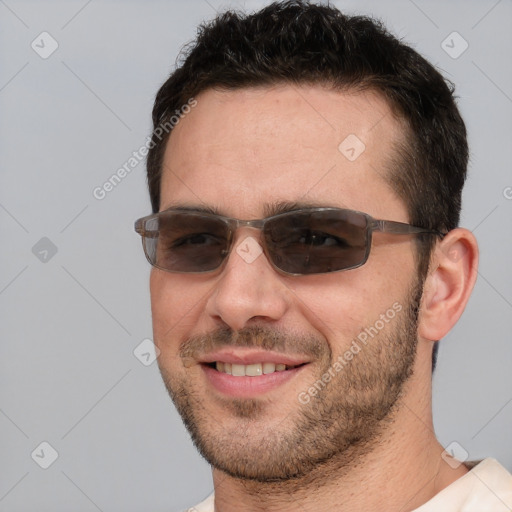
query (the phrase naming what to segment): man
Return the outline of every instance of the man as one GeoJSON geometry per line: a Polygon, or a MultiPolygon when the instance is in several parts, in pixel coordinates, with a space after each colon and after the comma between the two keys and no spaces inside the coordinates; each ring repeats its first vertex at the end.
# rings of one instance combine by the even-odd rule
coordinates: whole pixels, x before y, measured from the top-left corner
{"type": "Polygon", "coordinates": [[[445,452],[432,431],[431,386],[437,342],[449,332],[464,310],[477,276],[478,246],[471,231],[457,227],[468,156],[465,128],[449,88],[440,74],[417,53],[394,38],[372,19],[345,16],[332,7],[294,1],[272,4],[250,17],[228,12],[202,28],[195,44],[158,93],[153,112],[154,131],[148,161],[148,178],[153,214],[136,222],[152,271],[150,280],[154,336],[162,378],[199,451],[213,467],[214,495],[190,510],[223,512],[238,511],[503,511],[512,509],[512,476],[494,459],[460,465],[445,452]]]}

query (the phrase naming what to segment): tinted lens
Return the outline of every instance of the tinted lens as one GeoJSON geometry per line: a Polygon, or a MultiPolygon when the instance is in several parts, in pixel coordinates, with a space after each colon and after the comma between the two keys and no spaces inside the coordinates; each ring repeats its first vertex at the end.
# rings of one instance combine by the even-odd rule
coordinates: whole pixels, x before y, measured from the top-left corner
{"type": "Polygon", "coordinates": [[[368,242],[367,217],[361,213],[332,210],[306,212],[291,212],[277,217],[268,221],[265,226],[265,236],[268,250],[275,266],[286,272],[294,274],[306,274],[323,273],[358,267],[366,261],[368,242]]]}
{"type": "Polygon", "coordinates": [[[227,224],[219,219],[192,213],[180,213],[171,212],[145,222],[145,250],[150,263],[162,269],[177,272],[203,272],[213,270],[220,266],[226,255],[229,243],[229,232],[227,224]]]}

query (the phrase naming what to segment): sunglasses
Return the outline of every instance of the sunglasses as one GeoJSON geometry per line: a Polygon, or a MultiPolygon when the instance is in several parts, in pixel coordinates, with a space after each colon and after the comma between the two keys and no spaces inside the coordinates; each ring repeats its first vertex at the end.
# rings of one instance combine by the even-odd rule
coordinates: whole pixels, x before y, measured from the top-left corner
{"type": "Polygon", "coordinates": [[[151,265],[162,270],[175,273],[206,273],[219,269],[226,260],[232,249],[236,231],[240,226],[261,229],[263,251],[274,268],[284,274],[293,275],[319,274],[353,269],[361,266],[368,260],[374,231],[399,235],[433,235],[444,237],[442,233],[399,222],[374,219],[368,214],[352,210],[326,207],[295,210],[256,220],[241,220],[203,212],[175,209],[166,210],[137,220],[134,228],[141,236],[146,257],[151,265]]]}

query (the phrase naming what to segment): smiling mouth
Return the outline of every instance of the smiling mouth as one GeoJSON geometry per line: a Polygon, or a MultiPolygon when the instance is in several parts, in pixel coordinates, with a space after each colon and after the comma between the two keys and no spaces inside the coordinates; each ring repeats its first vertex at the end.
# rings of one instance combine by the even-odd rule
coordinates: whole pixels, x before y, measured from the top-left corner
{"type": "Polygon", "coordinates": [[[293,366],[292,365],[278,364],[268,362],[249,364],[247,365],[230,363],[219,361],[205,364],[207,366],[216,370],[221,373],[227,374],[236,377],[242,377],[247,376],[252,377],[256,377],[284,371],[294,369],[304,365],[305,363],[293,366]]]}

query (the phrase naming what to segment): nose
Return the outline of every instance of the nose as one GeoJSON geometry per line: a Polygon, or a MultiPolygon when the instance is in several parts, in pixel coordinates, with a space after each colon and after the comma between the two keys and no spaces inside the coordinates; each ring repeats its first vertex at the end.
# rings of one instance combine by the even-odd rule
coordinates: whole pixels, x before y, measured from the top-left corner
{"type": "Polygon", "coordinates": [[[271,265],[262,249],[260,243],[261,231],[249,228],[241,228],[238,232],[231,251],[214,290],[208,300],[206,307],[206,311],[209,316],[225,324],[234,330],[239,330],[255,321],[276,321],[283,317],[290,304],[290,291],[283,282],[283,278],[271,265]]]}

